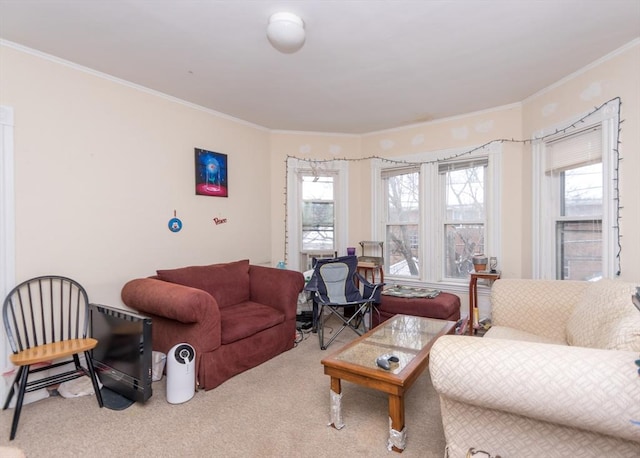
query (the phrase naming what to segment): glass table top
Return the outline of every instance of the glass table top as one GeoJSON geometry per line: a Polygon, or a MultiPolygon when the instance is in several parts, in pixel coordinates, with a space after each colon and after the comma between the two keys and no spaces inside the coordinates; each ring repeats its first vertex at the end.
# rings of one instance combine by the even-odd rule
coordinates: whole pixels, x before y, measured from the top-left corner
{"type": "Polygon", "coordinates": [[[335,360],[366,367],[377,368],[376,359],[383,355],[394,355],[400,360],[396,363],[391,362],[389,373],[396,374],[403,370],[423,349],[431,344],[440,335],[447,332],[454,323],[449,321],[404,315],[397,315],[378,326],[372,333],[354,345],[348,346],[342,351],[335,355],[335,360]]]}

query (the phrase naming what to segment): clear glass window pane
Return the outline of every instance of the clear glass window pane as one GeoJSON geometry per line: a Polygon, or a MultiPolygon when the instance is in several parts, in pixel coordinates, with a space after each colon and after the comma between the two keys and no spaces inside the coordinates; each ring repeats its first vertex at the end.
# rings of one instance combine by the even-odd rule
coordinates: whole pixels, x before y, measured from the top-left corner
{"type": "Polygon", "coordinates": [[[567,170],[561,173],[561,181],[563,188],[561,206],[561,216],[601,216],[603,212],[603,186],[602,163],[601,163],[592,164],[567,170]]]}
{"type": "Polygon", "coordinates": [[[387,200],[387,222],[393,224],[397,223],[416,222],[419,220],[419,172],[414,172],[388,177],[385,181],[387,200]]]}
{"type": "Polygon", "coordinates": [[[303,202],[302,235],[303,250],[330,250],[334,248],[334,202],[303,202]]]}
{"type": "Polygon", "coordinates": [[[396,276],[418,276],[420,271],[419,254],[419,228],[418,224],[412,224],[408,225],[387,225],[386,239],[385,250],[388,254],[388,274],[396,276]]]}
{"type": "Polygon", "coordinates": [[[386,177],[383,181],[386,194],[386,220],[387,226],[385,244],[386,265],[388,274],[395,276],[415,277],[419,276],[420,270],[419,258],[420,248],[419,226],[420,210],[419,192],[420,184],[420,171],[406,171],[408,172],[386,177]]]}
{"type": "Polygon", "coordinates": [[[586,221],[556,222],[557,255],[558,265],[556,278],[566,280],[590,280],[602,277],[602,224],[600,220],[586,221]]]}
{"type": "Polygon", "coordinates": [[[467,278],[469,273],[473,270],[473,264],[472,259],[474,254],[479,253],[484,253],[484,224],[445,224],[445,239],[444,243],[445,253],[445,277],[450,278],[467,278]]]}
{"type": "Polygon", "coordinates": [[[306,251],[315,250],[334,250],[335,242],[335,212],[334,191],[334,177],[328,176],[303,176],[302,179],[302,249],[306,251]]]}
{"type": "Polygon", "coordinates": [[[484,178],[485,166],[479,166],[477,167],[470,167],[446,172],[445,183],[445,198],[446,220],[450,222],[458,221],[483,220],[485,212],[484,203],[484,178]]]}

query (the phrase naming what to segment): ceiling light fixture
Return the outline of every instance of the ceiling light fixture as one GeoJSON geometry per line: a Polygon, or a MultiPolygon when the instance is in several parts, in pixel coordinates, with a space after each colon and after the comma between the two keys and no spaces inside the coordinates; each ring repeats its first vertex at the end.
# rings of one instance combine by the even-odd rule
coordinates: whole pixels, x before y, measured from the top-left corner
{"type": "Polygon", "coordinates": [[[267,36],[272,46],[281,52],[286,53],[293,53],[299,50],[303,45],[305,41],[305,36],[304,23],[302,19],[296,15],[286,12],[274,13],[270,18],[267,29],[267,36]]]}

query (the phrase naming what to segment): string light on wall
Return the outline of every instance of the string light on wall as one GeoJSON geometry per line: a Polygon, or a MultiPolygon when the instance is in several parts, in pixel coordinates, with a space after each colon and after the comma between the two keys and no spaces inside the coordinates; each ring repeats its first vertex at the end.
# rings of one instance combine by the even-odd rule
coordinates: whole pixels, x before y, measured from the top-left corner
{"type": "Polygon", "coordinates": [[[616,260],[616,275],[621,276],[621,256],[622,248],[620,228],[621,212],[623,208],[620,203],[619,174],[619,164],[621,160],[619,149],[620,143],[621,125],[624,121],[620,119],[620,108],[622,104],[620,97],[615,97],[596,107],[590,112],[571,124],[561,129],[557,129],[553,132],[539,137],[521,140],[512,139],[496,139],[468,150],[443,158],[425,161],[413,162],[386,158],[375,155],[358,158],[346,158],[318,159],[303,158],[287,155],[285,161],[285,185],[284,189],[285,221],[284,260],[288,259],[288,212],[287,205],[288,193],[287,186],[289,174],[289,159],[307,162],[312,170],[316,170],[321,164],[337,161],[357,162],[375,160],[379,160],[386,163],[403,166],[419,166],[423,164],[432,164],[451,161],[484,149],[498,143],[508,143],[531,144],[535,142],[543,142],[548,139],[574,130],[594,114],[605,108],[612,102],[617,102],[618,109],[617,118],[619,127],[615,130],[614,147],[614,194],[613,199],[616,203],[614,208],[615,216],[615,224],[613,228],[616,232],[617,247],[615,256],[616,260]]]}

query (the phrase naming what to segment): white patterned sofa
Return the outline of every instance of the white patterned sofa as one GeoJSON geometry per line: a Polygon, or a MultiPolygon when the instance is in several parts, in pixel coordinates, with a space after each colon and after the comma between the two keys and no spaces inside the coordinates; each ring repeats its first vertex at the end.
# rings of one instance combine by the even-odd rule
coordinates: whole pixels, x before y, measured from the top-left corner
{"type": "Polygon", "coordinates": [[[491,290],[492,327],[483,338],[467,336],[442,336],[433,346],[430,356],[430,371],[433,385],[439,394],[448,457],[464,457],[471,447],[503,457],[640,457],[640,377],[634,362],[640,355],[640,314],[631,301],[636,285],[613,280],[593,282],[501,279],[495,282],[491,290]]]}

